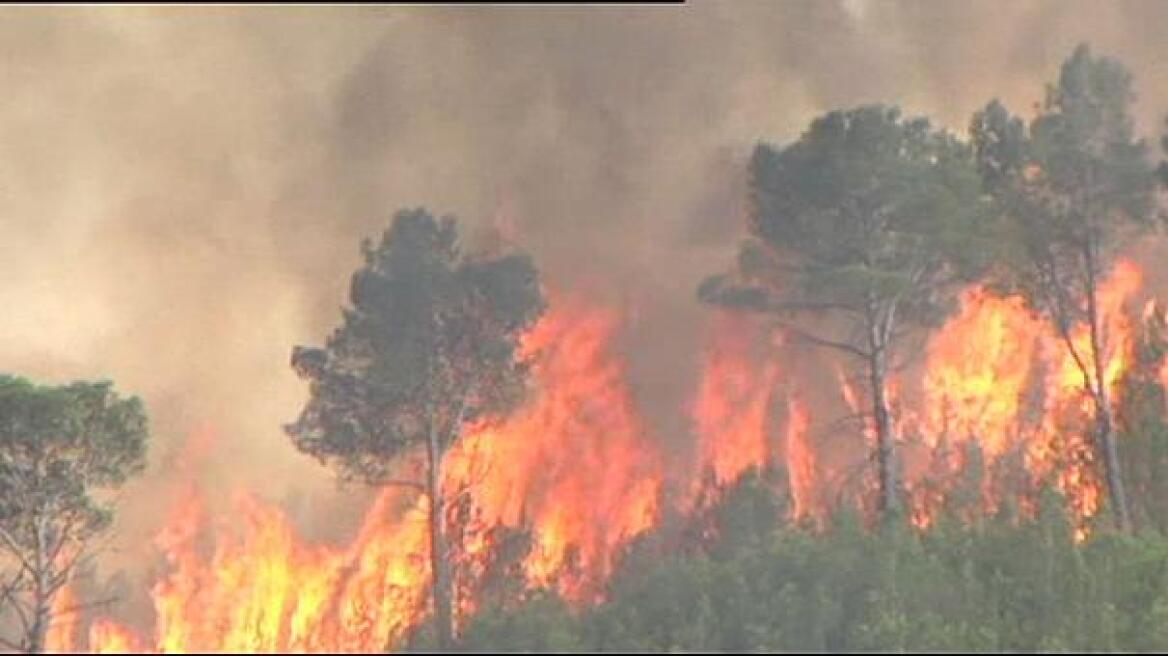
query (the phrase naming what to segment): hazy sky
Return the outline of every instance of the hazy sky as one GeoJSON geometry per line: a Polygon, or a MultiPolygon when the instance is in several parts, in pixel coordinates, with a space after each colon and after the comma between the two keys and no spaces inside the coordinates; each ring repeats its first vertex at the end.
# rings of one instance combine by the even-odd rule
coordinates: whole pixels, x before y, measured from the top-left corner
{"type": "MultiPolygon", "coordinates": [[[[125,516],[141,518],[169,502],[166,494],[136,495],[174,478],[174,458],[187,433],[207,426],[218,438],[205,457],[210,481],[248,486],[277,500],[293,487],[328,489],[330,475],[294,452],[278,428],[295,416],[306,390],[286,365],[293,343],[319,343],[336,322],[361,238],[381,231],[396,208],[418,205],[458,215],[468,224],[506,223],[535,255],[553,287],[636,309],[626,342],[637,388],[651,408],[675,408],[692,389],[686,375],[696,362],[703,311],[693,300],[696,282],[731,259],[742,216],[743,162],[757,140],[788,141],[820,110],[875,101],[895,102],[959,129],[978,106],[996,95],[1024,113],[1080,40],[1123,60],[1135,73],[1142,122],[1152,129],[1168,107],[1168,40],[1163,38],[1168,2],[1088,1],[692,1],[682,6],[638,7],[7,7],[0,10],[0,260],[0,368],[45,380],[111,377],[121,390],[144,396],[154,421],[153,468],[127,495],[125,516]]],[[[682,425],[663,420],[662,433],[674,441],[682,425]]]]}

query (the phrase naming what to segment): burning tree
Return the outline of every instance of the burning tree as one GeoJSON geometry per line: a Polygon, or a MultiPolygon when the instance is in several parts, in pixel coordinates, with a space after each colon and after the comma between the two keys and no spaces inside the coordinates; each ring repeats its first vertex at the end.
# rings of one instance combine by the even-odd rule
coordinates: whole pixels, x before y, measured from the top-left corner
{"type": "MultiPolygon", "coordinates": [[[[38,386],[19,378],[4,376],[0,378],[0,550],[11,569],[0,582],[0,610],[7,610],[20,629],[19,639],[0,638],[2,645],[28,653],[43,653],[54,616],[54,603],[92,553],[93,538],[107,528],[112,517],[110,506],[93,493],[116,488],[144,467],[148,424],[138,398],[120,399],[108,382],[80,382],[58,387],[38,386]]],[[[58,609],[58,613],[78,612],[79,608],[58,609]]]]}
{"type": "Polygon", "coordinates": [[[1119,527],[1126,531],[1131,525],[1116,442],[1116,424],[1111,375],[1107,370],[1112,348],[1100,307],[1098,288],[1114,262],[1114,254],[1154,220],[1155,169],[1148,158],[1145,141],[1135,138],[1129,108],[1134,99],[1129,72],[1116,60],[1092,56],[1086,45],[1080,45],[1062,67],[1058,83],[1048,87],[1043,107],[1029,125],[1011,115],[996,99],[975,115],[971,127],[980,173],[1007,221],[1008,237],[1002,240],[1003,281],[1053,324],[1082,377],[1082,389],[1092,405],[1095,425],[1093,443],[1104,467],[1111,504],[1119,527]]]}
{"type": "Polygon", "coordinates": [[[1153,527],[1161,533],[1168,532],[1168,509],[1162,502],[1168,495],[1168,479],[1163,474],[1168,468],[1168,420],[1166,416],[1165,371],[1168,354],[1168,315],[1156,304],[1151,304],[1146,309],[1135,346],[1131,366],[1123,373],[1116,416],[1124,447],[1121,458],[1132,516],[1143,525],[1153,527]]]}
{"type": "Polygon", "coordinates": [[[286,428],[298,449],[338,468],[343,476],[376,485],[406,485],[429,499],[431,590],[439,642],[444,649],[454,646],[453,585],[447,536],[447,505],[443,488],[443,457],[471,422],[511,409],[522,397],[527,369],[517,356],[518,338],[541,314],[544,304],[536,270],[527,255],[467,256],[460,252],[454,218],[437,219],[423,209],[398,212],[376,249],[367,240],[363,245],[365,265],[354,274],[343,323],[330,337],[325,348],[295,347],[291,362],[297,373],[311,383],[311,396],[297,421],[286,428]],[[402,462],[424,449],[424,475],[402,475],[402,462]]]}
{"type": "Polygon", "coordinates": [[[760,144],[752,158],[750,236],[742,247],[735,272],[709,278],[700,286],[699,297],[713,303],[774,314],[786,333],[853,358],[864,368],[870,407],[870,422],[879,482],[878,508],[883,514],[897,506],[898,488],[894,471],[895,425],[887,389],[897,345],[910,326],[938,319],[947,296],[943,289],[976,263],[983,248],[973,241],[982,203],[970,150],[947,133],[933,130],[925,118],[903,119],[895,107],[868,106],[848,111],[834,111],[816,119],[798,141],[782,149],[760,144]],[[836,335],[808,322],[818,318],[831,319],[836,335]]]}

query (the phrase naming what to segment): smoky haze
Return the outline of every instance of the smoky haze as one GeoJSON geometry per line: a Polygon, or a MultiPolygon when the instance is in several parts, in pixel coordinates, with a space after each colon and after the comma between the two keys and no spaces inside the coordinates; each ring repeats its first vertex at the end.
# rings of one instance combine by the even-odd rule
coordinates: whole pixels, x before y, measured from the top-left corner
{"type": "Polygon", "coordinates": [[[198,471],[208,485],[246,488],[281,501],[310,529],[321,506],[358,506],[334,490],[330,474],[293,450],[279,427],[294,418],[306,392],[287,364],[292,344],[321,342],[337,321],[362,237],[378,235],[398,207],[422,205],[459,216],[468,228],[500,227],[533,253],[552,290],[627,307],[630,321],[624,340],[634,383],[661,441],[686,444],[684,405],[693,388],[706,310],[693,294],[699,279],[729,264],[741,232],[745,162],[757,140],[789,141],[818,111],[868,102],[891,101],[959,130],[983,102],[997,95],[1024,113],[1078,41],[1121,59],[1134,72],[1145,133],[1155,128],[1168,105],[1168,43],[1161,38],[1168,2],[742,2],[691,1],[682,7],[307,7],[7,8],[0,26],[0,215],[4,274],[0,279],[0,369],[48,380],[107,377],[146,400],[154,425],[151,469],[125,492],[117,535],[124,548],[141,549],[175,496],[177,472],[194,469],[188,435],[205,435],[198,471]]]}

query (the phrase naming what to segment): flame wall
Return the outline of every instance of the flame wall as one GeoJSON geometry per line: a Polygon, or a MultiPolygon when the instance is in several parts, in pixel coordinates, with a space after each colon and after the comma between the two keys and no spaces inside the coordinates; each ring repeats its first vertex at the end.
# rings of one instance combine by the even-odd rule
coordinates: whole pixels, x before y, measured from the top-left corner
{"type": "MultiPolygon", "coordinates": [[[[1085,39],[1133,67],[1142,126],[1158,129],[1168,85],[1168,45],[1159,32],[1168,11],[1160,2],[1016,2],[990,8],[968,3],[693,1],[683,7],[558,9],[426,8],[12,8],[0,24],[1,75],[8,100],[0,110],[0,215],[4,224],[0,368],[50,380],[108,377],[146,399],[154,426],[150,471],[126,491],[103,573],[126,570],[131,593],[122,605],[146,645],[155,645],[151,571],[152,537],[184,501],[189,477],[200,490],[260,490],[309,544],[346,545],[366,532],[367,492],[336,489],[329,474],[292,451],[277,427],[295,416],[305,391],[286,365],[290,344],[320,342],[336,321],[360,238],[376,234],[396,207],[421,203],[462,216],[472,234],[490,224],[513,225],[557,289],[577,290],[624,317],[611,349],[626,374],[635,430],[653,434],[624,477],[659,468],[687,491],[705,460],[728,450],[711,435],[741,434],[735,424],[767,425],[766,448],[720,466],[724,480],[761,457],[789,464],[797,487],[817,489],[797,505],[813,515],[857,488],[856,426],[837,420],[849,412],[833,361],[784,345],[773,361],[711,365],[769,386],[774,418],[719,419],[717,410],[689,424],[696,398],[757,408],[761,392],[704,381],[707,349],[728,349],[705,339],[705,310],[692,300],[696,282],[725,265],[742,230],[744,161],[758,138],[787,142],[820,110],[891,98],[960,131],[976,106],[997,95],[1017,109],[1034,100],[1076,42],[1085,39]],[[186,439],[209,425],[222,437],[188,478],[186,439]],[[799,406],[806,408],[807,431],[789,429],[799,406]]],[[[949,432],[990,434],[994,419],[955,418],[906,392],[902,397],[926,425],[967,422],[949,432]]],[[[242,540],[254,531],[226,493],[204,497],[205,512],[242,540]]],[[[487,515],[530,518],[547,483],[535,478],[522,511],[491,504],[487,515]]],[[[630,449],[626,438],[608,438],[584,456],[603,460],[630,449]]],[[[594,511],[609,517],[612,503],[649,494],[621,486],[594,511]]],[[[622,540],[637,518],[626,518],[593,544],[622,540]]],[[[909,474],[937,469],[923,447],[909,474]]],[[[198,563],[207,568],[219,547],[200,544],[198,563]]],[[[608,557],[591,557],[588,567],[604,572],[608,557]]],[[[974,390],[951,390],[959,407],[974,390]]],[[[111,624],[98,631],[129,644],[111,624]]]]}

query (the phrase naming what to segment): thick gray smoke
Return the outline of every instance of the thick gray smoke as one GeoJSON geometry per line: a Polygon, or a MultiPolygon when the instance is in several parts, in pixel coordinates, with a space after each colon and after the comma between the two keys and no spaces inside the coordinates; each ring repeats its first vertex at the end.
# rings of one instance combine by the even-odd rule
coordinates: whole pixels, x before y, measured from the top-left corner
{"type": "Polygon", "coordinates": [[[125,545],[143,545],[177,492],[166,485],[184,466],[186,436],[208,429],[216,438],[203,457],[208,482],[228,488],[239,485],[276,500],[295,494],[294,512],[307,518],[332,488],[330,475],[291,449],[279,426],[294,417],[306,391],[286,364],[293,343],[320,343],[337,320],[361,237],[378,234],[397,207],[421,205],[460,216],[468,226],[507,225],[534,254],[554,290],[635,308],[626,344],[635,384],[662,440],[684,445],[684,405],[701,348],[702,309],[693,298],[698,280],[729,263],[741,231],[744,163],[755,141],[789,141],[819,110],[887,100],[961,130],[974,109],[995,95],[1024,112],[1077,42],[1120,57],[1135,73],[1144,127],[1154,129],[1165,109],[1168,2],[764,1],[693,0],[684,6],[387,8],[311,7],[8,8],[0,27],[0,259],[0,369],[49,380],[104,377],[145,398],[154,420],[153,467],[125,496],[118,538],[125,545]]]}

